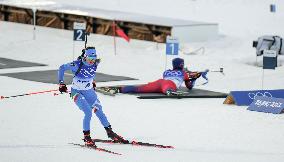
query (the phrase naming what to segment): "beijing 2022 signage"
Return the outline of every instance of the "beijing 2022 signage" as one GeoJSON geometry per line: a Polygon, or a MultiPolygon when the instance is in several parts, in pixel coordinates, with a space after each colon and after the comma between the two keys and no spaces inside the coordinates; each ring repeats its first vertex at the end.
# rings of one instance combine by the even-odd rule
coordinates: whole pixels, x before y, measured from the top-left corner
{"type": "Polygon", "coordinates": [[[256,96],[256,97],[253,102],[252,102],[248,108],[248,110],[262,112],[268,113],[279,114],[283,112],[284,108],[284,99],[280,98],[268,97],[260,96],[256,96]]]}
{"type": "Polygon", "coordinates": [[[263,90],[245,91],[231,91],[229,95],[233,97],[235,104],[239,106],[247,106],[251,104],[258,96],[265,97],[283,98],[284,100],[284,89],[279,89],[277,90],[263,90]]]}

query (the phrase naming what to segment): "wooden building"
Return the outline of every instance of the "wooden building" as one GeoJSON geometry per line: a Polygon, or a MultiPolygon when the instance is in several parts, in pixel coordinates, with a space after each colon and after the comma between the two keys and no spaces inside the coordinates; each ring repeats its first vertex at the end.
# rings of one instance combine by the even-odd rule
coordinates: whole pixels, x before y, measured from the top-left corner
{"type": "Polygon", "coordinates": [[[34,14],[35,13],[35,20],[36,25],[40,26],[64,29],[69,30],[73,30],[73,22],[84,22],[88,25],[86,28],[87,32],[106,35],[113,35],[113,29],[112,27],[114,22],[132,39],[146,40],[151,41],[162,42],[166,42],[166,36],[169,35],[175,36],[184,42],[198,41],[202,41],[217,37],[218,33],[218,24],[210,23],[205,23],[174,19],[149,16],[124,12],[112,11],[90,8],[80,8],[80,10],[71,6],[61,7],[43,6],[35,8],[34,6],[20,6],[8,4],[0,4],[0,20],[27,24],[33,24],[34,14]]]}

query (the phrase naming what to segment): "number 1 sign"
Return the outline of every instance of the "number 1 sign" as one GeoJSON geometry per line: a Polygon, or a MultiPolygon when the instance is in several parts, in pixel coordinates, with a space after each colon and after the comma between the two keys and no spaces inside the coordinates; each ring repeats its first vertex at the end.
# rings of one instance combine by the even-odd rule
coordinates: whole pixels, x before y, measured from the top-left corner
{"type": "Polygon", "coordinates": [[[167,36],[166,45],[166,55],[178,55],[179,45],[178,39],[173,37],[167,36]]]}

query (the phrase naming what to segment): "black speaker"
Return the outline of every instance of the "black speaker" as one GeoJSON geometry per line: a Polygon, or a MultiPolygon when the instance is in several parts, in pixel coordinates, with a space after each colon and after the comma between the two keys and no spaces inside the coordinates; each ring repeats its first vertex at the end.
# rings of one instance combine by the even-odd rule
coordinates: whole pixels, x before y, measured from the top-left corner
{"type": "Polygon", "coordinates": [[[253,41],[253,47],[255,47],[256,48],[258,44],[258,41],[253,41]]]}

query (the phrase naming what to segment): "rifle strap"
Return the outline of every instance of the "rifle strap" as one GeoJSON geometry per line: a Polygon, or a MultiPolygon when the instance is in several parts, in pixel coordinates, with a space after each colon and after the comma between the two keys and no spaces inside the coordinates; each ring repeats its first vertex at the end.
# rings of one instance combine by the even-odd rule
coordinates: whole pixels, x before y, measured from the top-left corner
{"type": "Polygon", "coordinates": [[[82,59],[79,66],[79,67],[74,76],[74,77],[78,75],[78,74],[82,68],[83,64],[82,59]]]}

